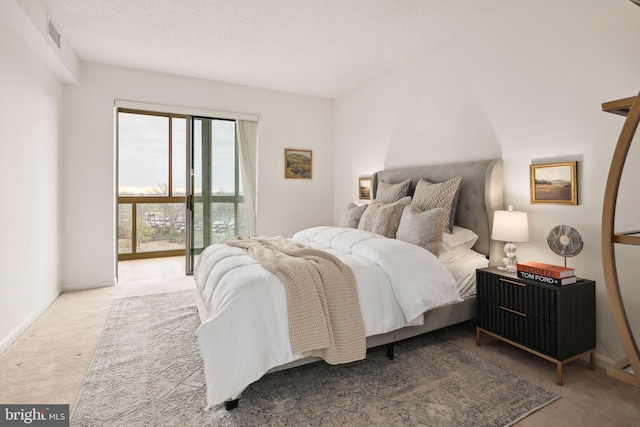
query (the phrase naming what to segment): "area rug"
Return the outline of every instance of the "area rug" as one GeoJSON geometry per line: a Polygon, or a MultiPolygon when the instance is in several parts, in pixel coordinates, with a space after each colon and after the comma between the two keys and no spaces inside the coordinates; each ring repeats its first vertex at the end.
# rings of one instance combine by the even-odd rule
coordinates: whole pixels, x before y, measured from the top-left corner
{"type": "Polygon", "coordinates": [[[321,362],[267,375],[243,391],[238,408],[231,411],[219,408],[204,412],[206,404],[204,376],[194,332],[199,323],[193,291],[119,299],[115,301],[71,417],[71,426],[337,426],[509,426],[536,410],[554,401],[558,396],[431,333],[397,343],[395,347],[395,360],[388,361],[385,348],[370,349],[365,360],[345,365],[333,366],[321,362]]]}

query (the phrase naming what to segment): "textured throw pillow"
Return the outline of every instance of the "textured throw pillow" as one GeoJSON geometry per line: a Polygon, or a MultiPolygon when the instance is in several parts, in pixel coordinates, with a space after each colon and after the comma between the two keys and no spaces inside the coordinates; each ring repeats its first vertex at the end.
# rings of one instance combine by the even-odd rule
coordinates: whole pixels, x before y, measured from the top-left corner
{"type": "Polygon", "coordinates": [[[434,184],[422,179],[417,184],[411,204],[424,211],[438,208],[442,208],[446,210],[449,215],[445,224],[445,232],[451,233],[454,225],[454,221],[462,177],[456,177],[442,183],[434,184]]]}
{"type": "Polygon", "coordinates": [[[411,197],[405,197],[394,203],[388,204],[384,204],[375,200],[368,206],[362,216],[358,225],[358,229],[368,231],[391,238],[395,238],[397,229],[404,209],[411,201],[411,197]]]}
{"type": "Polygon", "coordinates": [[[389,184],[381,180],[378,183],[375,200],[376,200],[382,203],[393,203],[407,196],[411,182],[411,178],[401,183],[393,184],[389,184]]]}
{"type": "Polygon", "coordinates": [[[447,217],[447,211],[441,208],[437,208],[427,211],[423,211],[413,205],[408,205],[404,209],[396,234],[396,239],[420,246],[428,250],[436,256],[439,256],[440,246],[442,241],[444,228],[447,217]]]}
{"type": "Polygon", "coordinates": [[[357,228],[361,217],[368,205],[366,204],[358,205],[354,203],[349,203],[345,209],[341,217],[339,227],[357,228]]]}

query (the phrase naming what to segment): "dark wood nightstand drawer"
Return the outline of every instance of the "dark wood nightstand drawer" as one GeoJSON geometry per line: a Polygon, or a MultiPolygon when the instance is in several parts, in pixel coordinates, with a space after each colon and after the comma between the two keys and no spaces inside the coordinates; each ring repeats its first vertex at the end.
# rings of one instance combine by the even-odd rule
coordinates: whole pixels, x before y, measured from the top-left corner
{"type": "Polygon", "coordinates": [[[529,327],[529,322],[526,314],[494,303],[486,300],[477,300],[478,303],[477,318],[478,325],[482,327],[514,340],[524,343],[528,343],[529,327]]]}
{"type": "Polygon", "coordinates": [[[477,282],[477,287],[483,288],[478,291],[478,297],[489,302],[524,314],[528,314],[527,284],[505,278],[493,277],[485,277],[486,280],[482,279],[477,282]]]}
{"type": "Polygon", "coordinates": [[[528,298],[530,302],[529,311],[529,315],[553,322],[556,322],[557,318],[557,300],[558,292],[552,289],[536,286],[528,286],[528,298]]]}
{"type": "Polygon", "coordinates": [[[555,323],[501,306],[485,301],[480,301],[477,312],[478,326],[498,334],[504,337],[522,344],[526,346],[534,348],[550,356],[555,356],[557,353],[557,328],[555,323]]]}

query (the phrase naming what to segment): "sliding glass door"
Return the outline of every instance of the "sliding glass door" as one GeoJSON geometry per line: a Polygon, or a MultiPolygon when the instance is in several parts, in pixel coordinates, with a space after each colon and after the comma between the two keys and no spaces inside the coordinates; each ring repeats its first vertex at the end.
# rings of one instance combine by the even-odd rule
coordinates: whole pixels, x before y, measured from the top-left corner
{"type": "Polygon", "coordinates": [[[187,206],[187,274],[193,273],[199,255],[207,246],[241,234],[248,234],[247,221],[240,175],[238,147],[235,120],[230,120],[200,117],[191,117],[188,123],[190,138],[188,165],[189,172],[187,206]]]}
{"type": "Polygon", "coordinates": [[[152,112],[120,108],[117,115],[118,161],[118,260],[186,255],[186,274],[192,274],[200,252],[207,246],[241,234],[248,235],[247,219],[240,173],[238,144],[236,134],[236,120],[152,112]]]}

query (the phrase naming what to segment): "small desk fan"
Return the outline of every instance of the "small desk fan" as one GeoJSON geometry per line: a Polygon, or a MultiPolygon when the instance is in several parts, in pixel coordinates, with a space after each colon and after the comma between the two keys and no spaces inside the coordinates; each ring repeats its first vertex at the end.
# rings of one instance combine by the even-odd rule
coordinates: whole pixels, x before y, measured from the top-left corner
{"type": "Polygon", "coordinates": [[[566,268],[566,257],[572,257],[580,253],[583,248],[583,242],[579,232],[572,227],[567,225],[558,225],[551,230],[547,238],[548,245],[554,253],[564,257],[564,265],[566,268]]]}

